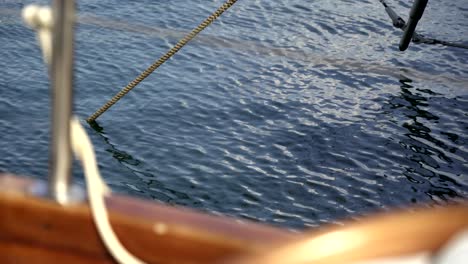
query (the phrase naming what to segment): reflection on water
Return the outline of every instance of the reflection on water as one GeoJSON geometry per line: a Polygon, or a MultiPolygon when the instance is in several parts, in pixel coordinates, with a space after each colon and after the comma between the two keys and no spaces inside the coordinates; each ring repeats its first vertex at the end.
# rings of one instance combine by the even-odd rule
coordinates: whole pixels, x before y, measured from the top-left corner
{"type": "MultiPolygon", "coordinates": [[[[455,153],[457,149],[449,146],[431,134],[431,129],[425,125],[425,122],[438,123],[439,117],[425,110],[429,105],[428,97],[438,95],[429,89],[418,89],[419,95],[412,92],[414,88],[410,79],[401,80],[401,93],[400,98],[407,102],[406,104],[396,103],[392,105],[394,109],[404,108],[405,115],[409,120],[405,121],[402,126],[408,130],[404,135],[408,138],[400,143],[403,148],[412,151],[406,157],[415,163],[416,166],[406,167],[404,174],[411,183],[419,185],[425,185],[426,187],[424,192],[431,197],[434,201],[438,201],[442,200],[446,201],[452,198],[461,197],[449,186],[462,186],[456,181],[459,176],[455,178],[445,175],[441,168],[441,162],[450,166],[454,161],[445,153],[455,153]]],[[[441,135],[446,135],[453,142],[459,137],[455,134],[447,132],[442,132],[441,135]]]]}
{"type": "Polygon", "coordinates": [[[98,122],[91,122],[90,126],[100,137],[107,146],[106,152],[111,154],[111,157],[128,170],[128,177],[136,176],[139,180],[136,186],[125,181],[122,184],[141,194],[149,194],[147,196],[155,200],[162,201],[171,204],[176,203],[184,205],[183,201],[190,198],[187,194],[170,189],[164,186],[164,184],[156,179],[155,175],[150,172],[139,170],[138,167],[141,162],[133,157],[133,156],[122,150],[120,150],[113,144],[110,141],[105,135],[104,128],[99,125],[98,122]],[[142,184],[144,189],[150,191],[143,191],[142,184]]]}

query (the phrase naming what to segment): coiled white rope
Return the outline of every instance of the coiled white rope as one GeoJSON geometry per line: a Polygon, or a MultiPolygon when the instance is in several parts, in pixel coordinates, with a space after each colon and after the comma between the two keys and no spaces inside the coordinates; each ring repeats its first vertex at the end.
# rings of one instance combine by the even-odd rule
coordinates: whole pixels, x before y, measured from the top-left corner
{"type": "Polygon", "coordinates": [[[77,118],[73,118],[71,121],[71,136],[72,148],[76,158],[80,160],[83,167],[87,188],[88,197],[93,218],[100,236],[106,247],[110,253],[118,263],[127,264],[143,264],[144,262],[136,257],[126,250],[117,237],[110,224],[107,211],[105,205],[104,196],[110,194],[111,190],[105,183],[101,177],[99,171],[96,161],[95,155],[92,144],[87,134],[77,118]]]}

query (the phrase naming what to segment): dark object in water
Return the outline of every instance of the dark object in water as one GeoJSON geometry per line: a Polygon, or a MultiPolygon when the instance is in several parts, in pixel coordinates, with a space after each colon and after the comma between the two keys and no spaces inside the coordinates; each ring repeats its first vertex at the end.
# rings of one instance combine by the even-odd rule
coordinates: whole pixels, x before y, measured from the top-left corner
{"type": "Polygon", "coordinates": [[[408,22],[405,27],[403,35],[400,41],[399,47],[400,51],[403,51],[407,49],[414,33],[417,26],[417,24],[421,18],[423,14],[428,1],[429,0],[416,0],[413,4],[409,17],[408,22]]]}
{"type": "Polygon", "coordinates": [[[399,47],[400,51],[403,51],[407,49],[411,40],[416,43],[422,43],[435,45],[436,44],[466,49],[468,49],[468,45],[460,43],[455,43],[426,37],[416,32],[415,31],[417,24],[423,14],[428,1],[429,0],[417,0],[415,1],[411,10],[409,20],[407,24],[404,19],[397,15],[397,13],[387,4],[385,0],[380,0],[386,11],[392,21],[393,26],[397,28],[402,29],[404,33],[400,42],[399,47]]]}

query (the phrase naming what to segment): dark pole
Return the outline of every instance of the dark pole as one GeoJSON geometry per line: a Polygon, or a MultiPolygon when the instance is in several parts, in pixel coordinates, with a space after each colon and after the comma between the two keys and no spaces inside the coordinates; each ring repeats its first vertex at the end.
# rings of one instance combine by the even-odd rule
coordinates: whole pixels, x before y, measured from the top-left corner
{"type": "Polygon", "coordinates": [[[428,2],[428,0],[415,0],[411,9],[408,22],[405,28],[404,27],[404,32],[400,42],[399,47],[400,51],[403,51],[407,49],[415,31],[418,22],[421,18],[428,2]]]}
{"type": "Polygon", "coordinates": [[[398,16],[394,10],[389,6],[387,4],[385,1],[386,0],[380,0],[380,1],[383,5],[385,7],[385,11],[386,11],[392,21],[394,27],[398,28],[402,28],[405,26],[405,22],[402,18],[398,16]]]}

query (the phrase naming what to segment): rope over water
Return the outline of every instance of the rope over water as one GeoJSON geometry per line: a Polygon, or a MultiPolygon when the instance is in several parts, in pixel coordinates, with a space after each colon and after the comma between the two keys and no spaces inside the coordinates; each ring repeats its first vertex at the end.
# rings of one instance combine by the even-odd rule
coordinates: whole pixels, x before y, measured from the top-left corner
{"type": "Polygon", "coordinates": [[[228,0],[211,15],[207,18],[193,30],[184,37],[172,48],[165,54],[156,61],[148,68],[144,71],[135,79],[131,82],[118,93],[99,109],[93,114],[87,118],[87,122],[89,123],[93,122],[101,115],[130,91],[134,88],[160,66],[170,58],[176,53],[199,33],[207,27],[222,14],[234,4],[238,1],[236,0],[228,0]]]}

